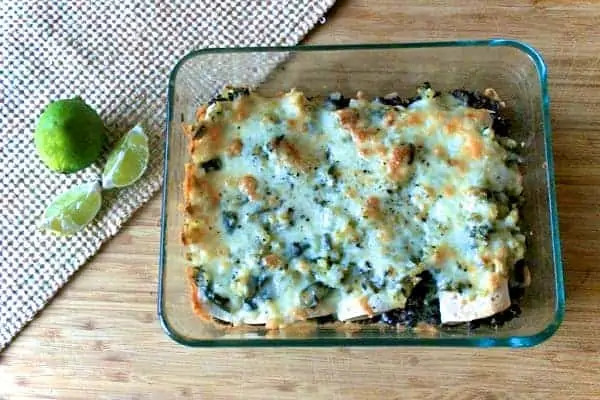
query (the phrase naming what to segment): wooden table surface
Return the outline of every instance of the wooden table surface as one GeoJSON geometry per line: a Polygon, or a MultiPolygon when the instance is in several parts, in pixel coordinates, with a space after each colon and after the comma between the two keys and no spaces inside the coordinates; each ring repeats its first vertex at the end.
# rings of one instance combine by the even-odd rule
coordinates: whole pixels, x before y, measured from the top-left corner
{"type": "Polygon", "coordinates": [[[600,235],[600,1],[486,1],[475,7],[470,0],[401,1],[391,0],[338,1],[324,25],[317,28],[306,41],[312,43],[382,42],[466,38],[510,37],[525,40],[541,50],[549,66],[556,173],[568,297],[566,319],[554,338],[533,349],[434,349],[412,348],[262,349],[189,349],[176,344],[161,331],[156,315],[159,195],[137,213],[120,234],[97,255],[23,333],[0,356],[0,399],[41,398],[73,399],[220,398],[273,399],[319,398],[330,399],[398,399],[421,398],[450,399],[600,398],[600,235]]]}

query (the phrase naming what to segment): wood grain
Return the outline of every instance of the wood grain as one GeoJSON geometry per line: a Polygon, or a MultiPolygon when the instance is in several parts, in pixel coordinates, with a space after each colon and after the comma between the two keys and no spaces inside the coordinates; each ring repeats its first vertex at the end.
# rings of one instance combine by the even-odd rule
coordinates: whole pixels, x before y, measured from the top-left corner
{"type": "Polygon", "coordinates": [[[505,37],[522,39],[540,49],[549,65],[557,186],[568,296],[566,320],[555,337],[537,348],[522,350],[432,349],[409,348],[331,349],[187,349],[165,337],[156,318],[156,304],[159,198],[153,200],[131,220],[124,230],[91,261],[32,324],[0,356],[0,399],[153,399],[218,398],[277,399],[321,398],[328,399],[526,399],[534,398],[587,399],[600,398],[599,380],[600,300],[600,206],[600,1],[487,1],[475,6],[468,0],[428,1],[338,1],[326,24],[317,28],[307,41],[313,43],[381,42],[465,38],[505,37]]]}

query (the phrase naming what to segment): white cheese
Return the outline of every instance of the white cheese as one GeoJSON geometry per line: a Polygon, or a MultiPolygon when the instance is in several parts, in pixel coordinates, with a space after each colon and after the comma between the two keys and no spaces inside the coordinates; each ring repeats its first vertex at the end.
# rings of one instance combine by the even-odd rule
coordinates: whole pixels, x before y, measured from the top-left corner
{"type": "Polygon", "coordinates": [[[188,190],[185,199],[196,211],[188,211],[188,220],[201,224],[205,236],[196,238],[183,232],[191,265],[204,271],[208,277],[204,286],[198,285],[200,299],[216,317],[238,324],[266,324],[274,326],[333,313],[340,320],[355,319],[402,307],[421,271],[430,270],[439,285],[442,322],[456,322],[486,317],[507,307],[507,272],[524,254],[524,238],[519,231],[517,210],[499,218],[498,204],[485,193],[499,192],[516,198],[522,191],[519,171],[505,162],[510,153],[495,140],[488,112],[470,109],[449,98],[427,96],[406,108],[388,106],[364,100],[351,100],[349,107],[337,112],[316,99],[307,100],[301,92],[293,91],[278,98],[265,99],[254,93],[209,106],[196,122],[215,128],[213,136],[193,137],[192,159],[199,160],[198,154],[217,154],[222,168],[204,173],[200,164],[195,164],[205,194],[211,190],[219,194],[212,203],[203,203],[188,190]],[[237,139],[241,144],[239,152],[227,150],[237,139]]]}

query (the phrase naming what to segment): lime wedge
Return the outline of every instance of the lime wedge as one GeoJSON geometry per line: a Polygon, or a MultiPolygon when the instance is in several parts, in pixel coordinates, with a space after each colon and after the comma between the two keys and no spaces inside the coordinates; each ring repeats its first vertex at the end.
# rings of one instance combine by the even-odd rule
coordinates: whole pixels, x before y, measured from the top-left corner
{"type": "Polygon", "coordinates": [[[97,181],[76,186],[57,196],[46,209],[43,215],[40,225],[42,229],[63,235],[70,235],[80,230],[90,222],[97,214],[101,206],[101,186],[97,181]]]}
{"type": "Polygon", "coordinates": [[[102,180],[102,185],[104,189],[118,188],[127,186],[138,180],[143,174],[147,166],[149,157],[148,143],[148,139],[141,126],[137,125],[127,133],[120,140],[108,157],[103,173],[102,180]]]}

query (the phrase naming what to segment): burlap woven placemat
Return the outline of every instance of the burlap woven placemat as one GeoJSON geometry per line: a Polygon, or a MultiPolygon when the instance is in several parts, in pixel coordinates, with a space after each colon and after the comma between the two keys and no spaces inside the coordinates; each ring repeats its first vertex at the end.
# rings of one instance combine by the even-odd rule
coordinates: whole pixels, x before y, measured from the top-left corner
{"type": "Polygon", "coordinates": [[[114,0],[92,1],[74,0],[52,1],[30,1],[0,0],[0,351],[33,318],[67,281],[72,274],[100,249],[101,244],[117,233],[124,222],[159,189],[161,184],[163,139],[167,78],[176,61],[190,50],[209,47],[218,47],[295,44],[320,20],[335,0],[296,0],[246,1],[242,0],[200,1],[187,0],[134,2],[114,0]],[[80,95],[99,112],[112,133],[111,142],[134,124],[141,121],[150,133],[150,165],[142,179],[129,188],[104,193],[103,207],[97,219],[84,230],[69,238],[62,238],[40,232],[36,227],[39,216],[54,196],[75,184],[99,179],[104,159],[77,174],[64,175],[51,172],[41,163],[34,150],[32,135],[37,117],[49,100],[80,95]]]}

